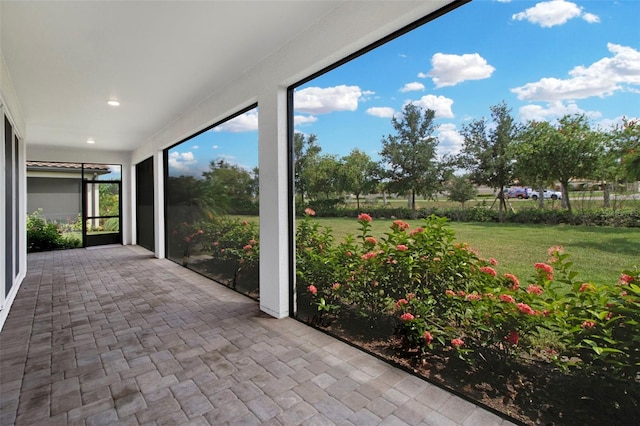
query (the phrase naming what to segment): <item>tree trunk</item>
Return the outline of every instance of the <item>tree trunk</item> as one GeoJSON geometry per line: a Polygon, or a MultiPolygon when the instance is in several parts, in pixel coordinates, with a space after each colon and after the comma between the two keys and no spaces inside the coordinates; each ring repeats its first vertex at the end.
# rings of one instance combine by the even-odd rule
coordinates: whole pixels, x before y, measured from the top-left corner
{"type": "Polygon", "coordinates": [[[544,186],[541,184],[538,190],[539,197],[537,201],[538,201],[538,206],[540,209],[544,209],[544,186]]]}
{"type": "Polygon", "coordinates": [[[604,204],[604,208],[610,208],[611,205],[610,200],[611,191],[610,190],[610,184],[605,181],[603,183],[603,189],[604,191],[603,196],[604,204]]]}
{"type": "Polygon", "coordinates": [[[574,225],[574,220],[572,212],[572,209],[569,197],[568,185],[568,181],[564,182],[561,182],[562,202],[563,205],[567,207],[570,223],[574,225]]]}
{"type": "Polygon", "coordinates": [[[416,208],[415,203],[415,191],[416,190],[412,189],[411,194],[411,208],[414,212],[416,208]]]}
{"type": "Polygon", "coordinates": [[[360,210],[359,199],[359,194],[355,194],[356,196],[357,205],[357,209],[358,211],[360,210]]]}

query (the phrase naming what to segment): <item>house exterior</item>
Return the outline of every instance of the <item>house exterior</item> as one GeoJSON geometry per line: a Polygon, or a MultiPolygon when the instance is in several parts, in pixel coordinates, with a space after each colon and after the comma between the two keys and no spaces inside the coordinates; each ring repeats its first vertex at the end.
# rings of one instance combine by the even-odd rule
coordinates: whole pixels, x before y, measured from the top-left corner
{"type": "MultiPolygon", "coordinates": [[[[390,1],[192,2],[0,2],[0,105],[3,146],[0,150],[0,187],[2,191],[0,214],[0,277],[0,328],[4,322],[26,273],[26,215],[34,205],[52,199],[51,192],[57,192],[55,211],[62,215],[78,213],[76,170],[69,169],[65,178],[54,184],[43,181],[44,166],[37,172],[32,163],[121,164],[121,228],[123,244],[138,244],[138,228],[144,223],[152,243],[146,242],[157,258],[165,258],[164,187],[164,156],[167,148],[253,105],[259,105],[260,231],[260,309],[278,319],[290,315],[292,268],[290,173],[289,145],[293,127],[288,88],[394,34],[434,18],[466,2],[443,0],[421,1],[397,0],[390,1]],[[146,201],[142,204],[138,178],[144,171],[146,201]],[[117,111],[106,102],[118,99],[122,104],[117,111]],[[140,215],[150,216],[150,220],[138,221],[140,215]]],[[[60,169],[47,171],[62,176],[60,169]]]]}

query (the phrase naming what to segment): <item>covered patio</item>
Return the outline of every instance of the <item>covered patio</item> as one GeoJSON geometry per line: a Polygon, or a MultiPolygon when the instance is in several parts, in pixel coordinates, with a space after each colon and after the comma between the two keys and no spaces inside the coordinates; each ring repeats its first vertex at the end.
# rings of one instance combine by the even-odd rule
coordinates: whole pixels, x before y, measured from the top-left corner
{"type": "Polygon", "coordinates": [[[109,246],[98,248],[28,254],[28,270],[0,336],[0,424],[5,425],[193,424],[350,425],[506,425],[511,423],[488,411],[291,318],[275,319],[261,312],[257,302],[167,260],[154,258],[153,253],[136,246],[109,246]]]}

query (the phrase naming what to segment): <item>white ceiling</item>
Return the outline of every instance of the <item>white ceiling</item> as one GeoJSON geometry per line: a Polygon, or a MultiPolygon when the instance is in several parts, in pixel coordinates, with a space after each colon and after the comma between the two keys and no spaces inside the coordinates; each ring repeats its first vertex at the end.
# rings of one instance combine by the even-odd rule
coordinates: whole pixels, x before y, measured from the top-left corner
{"type": "MultiPolygon", "coordinates": [[[[4,1],[0,4],[2,52],[21,104],[29,144],[87,148],[86,140],[93,137],[101,149],[132,151],[193,106],[198,104],[236,77],[280,50],[307,29],[333,13],[338,14],[344,1],[264,1],[117,1],[77,2],[4,1]],[[110,98],[122,102],[118,108],[106,105],[110,98]]],[[[350,3],[348,10],[364,12],[378,2],[359,1],[350,3]]],[[[340,28],[327,28],[327,31],[340,31],[340,28]]]]}

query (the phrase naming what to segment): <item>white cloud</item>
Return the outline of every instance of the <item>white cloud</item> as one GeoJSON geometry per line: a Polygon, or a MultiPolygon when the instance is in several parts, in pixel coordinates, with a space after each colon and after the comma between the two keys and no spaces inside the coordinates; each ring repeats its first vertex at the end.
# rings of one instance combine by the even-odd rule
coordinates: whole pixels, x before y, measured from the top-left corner
{"type": "Polygon", "coordinates": [[[597,23],[601,21],[598,16],[591,13],[584,13],[581,7],[571,2],[563,0],[550,0],[552,1],[541,2],[530,8],[511,16],[513,20],[525,20],[531,23],[540,25],[542,28],[565,24],[569,20],[575,18],[580,17],[589,23],[597,23]]]}
{"type": "Polygon", "coordinates": [[[419,82],[412,82],[404,85],[400,90],[400,92],[404,92],[402,93],[413,91],[424,91],[425,89],[425,85],[419,82]]]}
{"type": "Polygon", "coordinates": [[[219,148],[219,146],[217,145],[213,145],[212,148],[213,149],[215,150],[219,148]]]}
{"type": "Polygon", "coordinates": [[[194,145],[193,147],[192,145],[192,149],[196,150],[200,148],[199,147],[198,145],[194,145]]]}
{"type": "Polygon", "coordinates": [[[410,103],[419,106],[424,109],[430,109],[435,111],[435,118],[453,118],[454,116],[451,107],[453,103],[453,100],[442,96],[436,96],[429,94],[431,95],[426,95],[416,101],[408,101],[404,104],[410,103]]]}
{"type": "Polygon", "coordinates": [[[368,109],[367,108],[366,113],[369,115],[382,118],[392,118],[395,112],[393,108],[389,107],[372,107],[368,109]]]}
{"type": "Polygon", "coordinates": [[[447,123],[445,124],[441,124],[437,129],[438,134],[437,135],[439,141],[438,148],[438,154],[441,156],[448,154],[454,155],[459,153],[464,143],[464,138],[458,131],[455,124],[451,123],[447,123]]]}
{"type": "Polygon", "coordinates": [[[179,171],[192,171],[192,165],[197,164],[197,161],[194,156],[192,152],[181,153],[174,151],[169,154],[169,167],[179,171]]]}
{"type": "Polygon", "coordinates": [[[532,104],[524,106],[519,109],[519,117],[521,121],[552,121],[565,115],[584,114],[593,118],[597,118],[601,116],[601,113],[596,111],[586,111],[578,107],[578,105],[572,102],[566,104],[561,101],[555,101],[546,105],[546,107],[532,104]]]}
{"type": "Polygon", "coordinates": [[[258,131],[258,112],[255,110],[253,110],[240,115],[217,126],[213,130],[216,132],[223,132],[221,131],[236,133],[254,131],[258,131]]]}
{"type": "MultiPolygon", "coordinates": [[[[431,60],[432,68],[426,76],[431,77],[437,88],[455,85],[466,80],[477,80],[489,78],[495,69],[494,67],[488,64],[486,60],[477,53],[460,55],[437,53],[432,56],[431,60]]],[[[419,76],[424,75],[420,72],[419,76]]]]}
{"type": "Polygon", "coordinates": [[[294,97],[295,110],[301,112],[312,114],[324,114],[336,111],[355,111],[358,107],[358,102],[363,95],[371,95],[375,93],[368,91],[363,92],[358,86],[352,86],[341,85],[327,88],[313,87],[309,87],[295,92],[294,97]]]}
{"type": "Polygon", "coordinates": [[[429,75],[422,72],[419,72],[417,76],[419,78],[428,78],[429,76],[429,75]]]}
{"type": "Polygon", "coordinates": [[[640,52],[632,48],[609,43],[607,48],[615,56],[601,59],[587,67],[578,66],[569,71],[570,79],[560,79],[552,77],[543,78],[537,82],[528,83],[523,86],[511,89],[511,92],[516,93],[519,100],[544,101],[551,101],[571,99],[582,99],[595,96],[603,97],[611,95],[616,91],[629,90],[636,90],[626,85],[640,85],[640,52]]]}
{"type": "Polygon", "coordinates": [[[304,124],[308,124],[316,122],[318,118],[312,115],[305,116],[303,115],[294,115],[294,126],[296,126],[304,124]]]}

